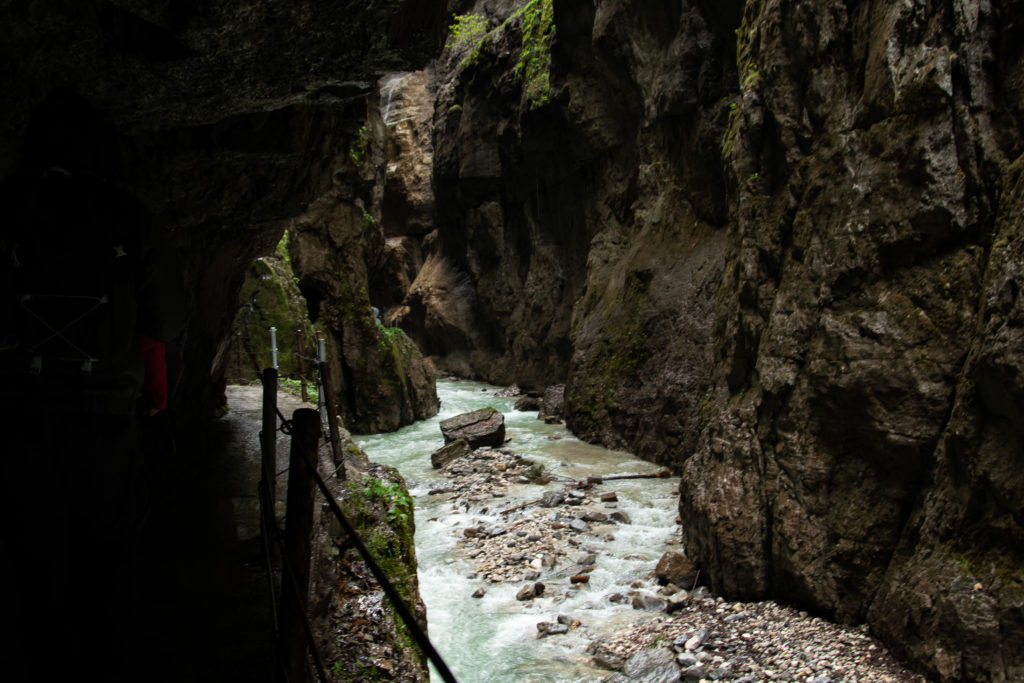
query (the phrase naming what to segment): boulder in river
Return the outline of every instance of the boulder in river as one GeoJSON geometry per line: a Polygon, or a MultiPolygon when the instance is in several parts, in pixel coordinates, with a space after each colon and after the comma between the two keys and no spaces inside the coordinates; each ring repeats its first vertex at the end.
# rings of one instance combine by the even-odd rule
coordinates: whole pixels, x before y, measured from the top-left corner
{"type": "Polygon", "coordinates": [[[560,384],[547,387],[540,405],[538,415],[539,420],[559,422],[564,417],[564,403],[565,385],[560,384]]]}
{"type": "Polygon", "coordinates": [[[504,443],[505,436],[504,415],[492,407],[487,407],[482,409],[461,414],[441,421],[440,427],[445,439],[446,444],[451,443],[461,438],[466,440],[472,449],[484,447],[498,447],[504,443]]]}
{"type": "Polygon", "coordinates": [[[538,582],[526,586],[519,590],[515,598],[520,601],[528,601],[543,594],[545,587],[544,583],[538,582]]]}
{"type": "Polygon", "coordinates": [[[539,411],[541,404],[541,398],[538,394],[531,393],[520,398],[515,402],[514,407],[515,410],[526,412],[539,411]]]}
{"type": "Polygon", "coordinates": [[[434,468],[442,468],[448,463],[456,459],[468,456],[473,451],[467,440],[463,438],[460,438],[447,444],[440,449],[434,452],[431,456],[431,463],[434,468]]]}
{"type": "Polygon", "coordinates": [[[697,569],[683,552],[671,551],[664,554],[656,566],[655,574],[660,584],[664,585],[671,583],[681,587],[692,587],[697,578],[697,569]]]}

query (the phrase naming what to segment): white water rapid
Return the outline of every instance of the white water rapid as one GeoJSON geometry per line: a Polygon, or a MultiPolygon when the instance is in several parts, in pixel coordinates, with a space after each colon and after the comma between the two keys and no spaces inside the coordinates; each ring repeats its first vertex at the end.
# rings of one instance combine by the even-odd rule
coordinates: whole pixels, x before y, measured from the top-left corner
{"type": "Polygon", "coordinates": [[[614,593],[628,593],[632,581],[644,581],[667,548],[666,541],[678,535],[676,524],[678,478],[622,480],[601,484],[618,495],[617,509],[628,513],[632,523],[616,527],[613,540],[586,535],[584,545],[599,557],[589,583],[578,589],[569,589],[569,578],[547,569],[539,580],[550,586],[564,583],[564,590],[544,592],[566,598],[540,597],[530,602],[516,601],[516,593],[526,582],[493,584],[469,577],[475,569],[471,560],[457,553],[456,544],[462,529],[480,522],[493,527],[501,522],[499,511],[538,498],[543,491],[564,489],[567,478],[578,480],[594,475],[652,472],[658,467],[623,453],[588,445],[573,437],[562,425],[548,425],[537,419],[537,413],[512,410],[515,399],[495,397],[496,387],[475,382],[442,380],[436,387],[442,402],[440,415],[392,433],[355,437],[373,460],[396,467],[404,475],[415,501],[416,539],[421,594],[427,606],[430,638],[460,683],[597,681],[609,673],[592,668],[584,651],[590,640],[630,623],[656,616],[607,600],[614,593]],[[483,504],[467,512],[456,510],[428,492],[443,485],[442,471],[431,468],[430,455],[444,444],[439,420],[490,405],[505,414],[507,442],[504,448],[542,464],[556,479],[545,486],[531,485],[510,488],[508,496],[486,514],[480,514],[483,504]],[[583,624],[566,634],[538,639],[537,622],[554,622],[559,615],[569,615],[583,624]],[[487,588],[482,600],[470,596],[479,587],[487,588]]]}

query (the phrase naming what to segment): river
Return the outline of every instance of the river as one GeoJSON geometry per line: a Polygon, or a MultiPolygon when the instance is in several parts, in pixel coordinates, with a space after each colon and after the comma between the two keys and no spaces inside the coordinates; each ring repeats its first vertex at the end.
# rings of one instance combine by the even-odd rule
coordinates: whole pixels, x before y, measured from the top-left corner
{"type": "MultiPolygon", "coordinates": [[[[516,592],[523,584],[487,584],[483,599],[470,597],[484,582],[471,578],[473,562],[456,551],[459,531],[475,523],[498,524],[497,508],[484,515],[478,510],[456,511],[428,491],[443,485],[442,474],[431,466],[430,455],[444,444],[438,422],[451,416],[490,405],[505,414],[507,442],[504,448],[542,464],[556,479],[546,486],[526,485],[510,488],[502,508],[538,498],[544,490],[564,490],[567,478],[578,480],[594,475],[651,472],[657,467],[627,454],[590,445],[573,437],[562,425],[548,425],[537,419],[537,413],[513,410],[514,398],[495,397],[498,387],[470,381],[439,380],[436,388],[442,405],[439,415],[391,433],[355,437],[372,460],[396,467],[406,479],[415,502],[416,540],[421,595],[427,607],[430,638],[460,683],[597,681],[609,672],[593,669],[584,651],[589,640],[634,622],[655,616],[607,600],[614,593],[627,593],[632,582],[643,581],[669,546],[665,543],[678,535],[677,516],[678,478],[623,480],[603,484],[618,495],[617,509],[627,513],[632,521],[616,528],[613,539],[588,537],[586,546],[600,558],[585,588],[558,593],[564,599],[541,597],[527,604],[516,599],[516,592]],[[584,625],[567,634],[537,639],[537,622],[555,620],[559,614],[570,615],[584,625]]],[[[569,583],[557,574],[541,576],[541,581],[569,583]]]]}

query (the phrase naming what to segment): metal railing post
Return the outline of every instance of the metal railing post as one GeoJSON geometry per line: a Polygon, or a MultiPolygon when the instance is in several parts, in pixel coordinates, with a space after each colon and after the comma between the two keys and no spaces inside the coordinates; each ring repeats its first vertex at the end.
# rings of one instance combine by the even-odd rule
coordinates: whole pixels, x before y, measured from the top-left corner
{"type": "Polygon", "coordinates": [[[317,455],[320,426],[320,414],[314,409],[302,408],[293,412],[286,509],[287,513],[284,536],[285,576],[282,594],[280,635],[283,664],[289,681],[294,682],[307,680],[307,645],[304,626],[308,609],[314,496],[315,489],[313,476],[317,455]]]}
{"type": "MultiPolygon", "coordinates": [[[[267,504],[263,506],[262,512],[265,535],[271,533],[276,527],[274,507],[276,482],[277,385],[277,369],[268,368],[263,371],[262,429],[260,433],[261,453],[261,476],[260,485],[267,504]]],[[[263,540],[268,546],[272,546],[272,539],[265,536],[263,540]]]]}
{"type": "MultiPolygon", "coordinates": [[[[323,385],[323,397],[328,413],[328,427],[334,464],[340,466],[343,462],[343,456],[341,452],[340,437],[337,422],[337,410],[329,366],[326,359],[325,341],[322,337],[318,339],[318,352],[320,373],[323,385]]],[[[337,476],[341,481],[346,479],[345,467],[339,467],[337,476]]]]}
{"type": "Polygon", "coordinates": [[[303,402],[308,402],[307,384],[304,357],[304,335],[300,321],[300,326],[297,330],[297,345],[298,365],[300,378],[301,396],[303,402]]]}

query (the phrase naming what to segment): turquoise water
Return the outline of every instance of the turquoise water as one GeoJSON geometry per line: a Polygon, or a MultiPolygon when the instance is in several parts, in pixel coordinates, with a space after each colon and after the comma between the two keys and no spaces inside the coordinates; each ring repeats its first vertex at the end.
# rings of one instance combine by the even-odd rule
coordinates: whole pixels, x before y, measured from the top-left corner
{"type": "MultiPolygon", "coordinates": [[[[609,672],[592,669],[584,650],[591,639],[635,620],[653,616],[607,601],[612,592],[628,592],[630,583],[644,580],[667,547],[665,541],[677,535],[678,478],[623,480],[603,485],[618,494],[618,509],[628,513],[633,523],[616,527],[613,541],[587,537],[586,545],[598,555],[597,567],[585,588],[577,591],[551,591],[556,597],[537,598],[530,606],[514,598],[522,583],[491,584],[468,578],[474,564],[456,552],[457,532],[473,523],[498,524],[497,514],[455,511],[439,497],[426,493],[445,484],[439,470],[432,469],[429,456],[444,444],[438,422],[454,415],[491,405],[505,415],[507,444],[503,447],[543,464],[556,479],[546,486],[526,485],[518,494],[511,487],[500,508],[535,499],[545,490],[562,490],[566,482],[596,475],[650,472],[658,467],[625,453],[587,444],[573,437],[562,425],[548,425],[536,419],[536,412],[514,411],[514,400],[493,395],[501,388],[476,382],[444,380],[438,382],[438,394],[442,402],[440,414],[392,433],[355,437],[371,459],[397,468],[405,476],[416,507],[416,540],[421,594],[427,607],[430,638],[460,683],[597,681],[609,672]],[[537,639],[537,622],[555,620],[559,614],[571,615],[584,625],[568,634],[537,639]],[[488,591],[481,600],[470,597],[482,585],[488,591]]],[[[568,580],[544,574],[540,580],[551,585],[568,580]]]]}

